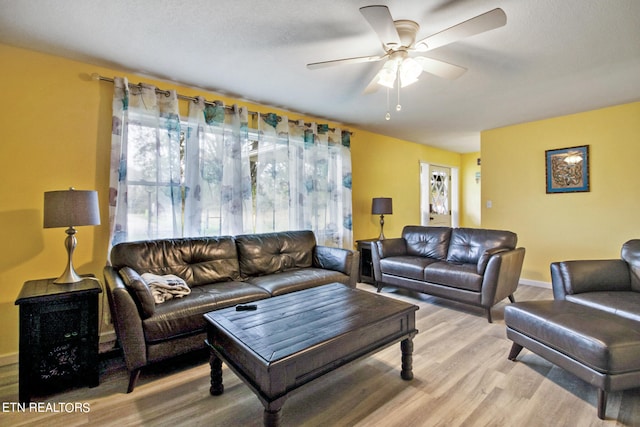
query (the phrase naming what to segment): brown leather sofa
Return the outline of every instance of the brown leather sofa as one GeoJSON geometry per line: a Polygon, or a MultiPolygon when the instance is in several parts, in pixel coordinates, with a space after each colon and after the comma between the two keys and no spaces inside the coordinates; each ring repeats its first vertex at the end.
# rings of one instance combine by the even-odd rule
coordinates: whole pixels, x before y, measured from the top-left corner
{"type": "Polygon", "coordinates": [[[507,327],[507,336],[513,343],[509,359],[513,361],[524,347],[598,388],[598,418],[605,419],[607,392],[640,387],[640,282],[640,239],[625,242],[621,251],[621,259],[564,261],[551,263],[552,285],[555,300],[543,301],[529,301],[513,304],[505,308],[505,323],[507,327]]]}
{"type": "Polygon", "coordinates": [[[315,235],[310,231],[290,231],[286,232],[233,236],[154,240],[122,243],[113,247],[110,258],[112,263],[104,269],[108,297],[114,326],[130,377],[127,393],[133,391],[141,368],[149,364],[205,347],[204,341],[206,337],[204,314],[217,309],[258,300],[281,294],[335,282],[356,287],[359,254],[350,250],[316,245],[315,235]],[[145,283],[139,276],[144,273],[162,275],[173,274],[185,280],[191,291],[189,295],[156,305],[145,283]]]}
{"type": "Polygon", "coordinates": [[[525,248],[517,248],[517,235],[511,231],[464,228],[405,226],[401,238],[396,238],[381,240],[372,245],[372,260],[375,280],[379,291],[386,284],[404,288],[481,307],[486,310],[488,321],[492,322],[491,309],[496,303],[507,297],[513,302],[513,295],[518,285],[525,253],[525,248]]]}

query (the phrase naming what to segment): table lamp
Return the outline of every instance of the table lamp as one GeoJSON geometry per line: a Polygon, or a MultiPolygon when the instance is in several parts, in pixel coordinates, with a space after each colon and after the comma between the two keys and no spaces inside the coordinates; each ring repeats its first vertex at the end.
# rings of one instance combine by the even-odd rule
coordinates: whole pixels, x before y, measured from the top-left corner
{"type": "Polygon", "coordinates": [[[372,214],[380,214],[380,224],[381,230],[379,240],[384,240],[383,228],[384,224],[384,214],[392,214],[392,198],[372,198],[372,214]]]}
{"type": "Polygon", "coordinates": [[[73,187],[68,190],[44,192],[44,228],[68,227],[66,231],[67,236],[65,240],[65,244],[68,255],[68,260],[67,265],[62,275],[53,282],[57,284],[64,284],[75,283],[84,279],[75,272],[72,260],[73,253],[77,243],[75,226],[100,225],[100,220],[98,198],[96,191],[75,190],[73,187]]]}

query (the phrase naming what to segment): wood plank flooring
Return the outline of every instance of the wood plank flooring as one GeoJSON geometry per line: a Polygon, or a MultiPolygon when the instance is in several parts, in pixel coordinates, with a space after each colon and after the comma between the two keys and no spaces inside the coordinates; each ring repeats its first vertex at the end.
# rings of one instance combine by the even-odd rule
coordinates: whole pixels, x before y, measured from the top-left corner
{"type": "MultiPolygon", "coordinates": [[[[340,369],[302,388],[290,397],[283,407],[283,426],[572,426],[640,426],[640,388],[609,394],[606,421],[596,417],[597,392],[594,388],[525,349],[515,363],[506,359],[512,342],[506,339],[503,317],[506,300],[493,309],[494,324],[488,324],[483,310],[420,294],[384,287],[382,294],[421,306],[416,315],[418,334],[414,340],[414,380],[407,382],[400,378],[400,346],[396,345],[340,369]]],[[[102,362],[100,387],[79,388],[35,399],[40,402],[59,403],[87,402],[89,411],[23,413],[11,410],[10,404],[18,399],[17,365],[0,367],[0,426],[226,426],[261,426],[263,408],[256,396],[227,368],[223,368],[225,393],[217,398],[209,394],[209,370],[205,352],[144,369],[134,393],[126,394],[128,376],[119,356],[102,362]]],[[[552,299],[551,289],[521,285],[515,295],[517,300],[552,299]]],[[[371,285],[359,284],[359,288],[374,292],[371,285]]]]}

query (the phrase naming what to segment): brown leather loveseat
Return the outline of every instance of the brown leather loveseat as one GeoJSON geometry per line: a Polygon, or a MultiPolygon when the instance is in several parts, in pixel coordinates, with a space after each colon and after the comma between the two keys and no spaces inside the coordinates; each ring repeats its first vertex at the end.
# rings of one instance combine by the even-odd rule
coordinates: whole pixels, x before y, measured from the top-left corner
{"type": "Polygon", "coordinates": [[[384,284],[400,287],[481,307],[486,310],[488,321],[492,322],[491,309],[496,303],[508,297],[513,303],[513,295],[518,285],[525,253],[525,248],[517,248],[517,235],[509,231],[466,228],[432,227],[422,226],[404,226],[402,237],[377,241],[372,247],[372,260],[375,278],[379,292],[384,284]]]}
{"type": "Polygon", "coordinates": [[[231,236],[154,240],[122,243],[112,247],[111,264],[104,269],[108,297],[115,330],[130,376],[128,392],[133,390],[141,368],[148,364],[205,347],[204,341],[206,337],[204,314],[214,310],[316,286],[336,282],[355,287],[357,278],[358,254],[349,250],[316,245],[315,235],[310,231],[291,231],[285,232],[231,236]],[[190,295],[156,304],[145,281],[140,277],[143,273],[180,276],[190,288],[190,295]]]}

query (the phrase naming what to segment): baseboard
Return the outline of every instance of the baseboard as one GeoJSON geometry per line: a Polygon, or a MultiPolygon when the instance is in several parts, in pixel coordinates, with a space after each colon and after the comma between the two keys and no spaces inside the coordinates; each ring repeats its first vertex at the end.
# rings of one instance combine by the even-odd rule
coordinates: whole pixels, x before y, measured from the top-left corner
{"type": "Polygon", "coordinates": [[[99,341],[102,345],[104,343],[115,342],[117,338],[114,330],[108,330],[110,331],[101,332],[99,336],[99,341]]]}
{"type": "Polygon", "coordinates": [[[0,366],[6,366],[8,365],[17,364],[19,359],[18,357],[18,353],[17,352],[15,353],[11,353],[3,355],[0,355],[0,366]]]}
{"type": "Polygon", "coordinates": [[[552,289],[551,283],[547,282],[533,280],[529,279],[525,279],[521,278],[519,281],[520,284],[528,285],[533,286],[550,289],[552,289]]]}

